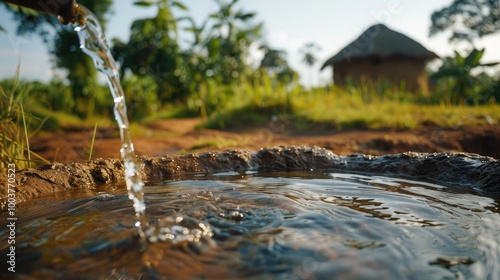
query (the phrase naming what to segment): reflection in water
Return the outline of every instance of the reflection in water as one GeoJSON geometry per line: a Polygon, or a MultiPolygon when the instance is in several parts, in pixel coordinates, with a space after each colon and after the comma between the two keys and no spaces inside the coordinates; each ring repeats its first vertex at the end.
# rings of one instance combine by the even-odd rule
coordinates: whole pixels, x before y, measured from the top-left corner
{"type": "MultiPolygon", "coordinates": [[[[169,277],[180,279],[199,277],[222,279],[240,278],[299,279],[367,278],[374,279],[471,279],[495,279],[500,273],[500,219],[498,205],[493,199],[442,186],[398,179],[337,173],[327,174],[308,172],[281,173],[231,172],[205,176],[199,176],[186,180],[165,182],[145,189],[151,225],[171,231],[163,235],[182,233],[183,239],[150,244],[146,249],[138,241],[126,195],[121,190],[107,189],[105,194],[96,194],[96,198],[50,202],[39,200],[26,209],[22,217],[17,239],[19,272],[36,278],[61,277],[83,275],[87,278],[133,278],[152,279],[169,277]]],[[[5,236],[2,231],[2,253],[7,250],[5,236]]]]}

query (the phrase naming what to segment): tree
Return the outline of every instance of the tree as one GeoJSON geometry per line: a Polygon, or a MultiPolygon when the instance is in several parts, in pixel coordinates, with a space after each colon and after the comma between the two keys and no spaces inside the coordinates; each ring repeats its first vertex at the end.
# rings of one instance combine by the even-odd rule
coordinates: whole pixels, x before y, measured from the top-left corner
{"type": "Polygon", "coordinates": [[[303,60],[304,63],[308,66],[309,66],[309,73],[311,81],[311,86],[312,84],[312,73],[313,67],[316,63],[317,61],[316,52],[321,50],[321,47],[320,47],[313,42],[311,42],[306,44],[301,48],[300,52],[304,55],[303,60]]]}
{"type": "Polygon", "coordinates": [[[248,50],[251,44],[261,38],[262,23],[251,25],[249,22],[255,18],[256,14],[252,12],[246,12],[236,9],[237,0],[232,0],[228,2],[220,0],[215,0],[219,7],[218,11],[209,16],[215,21],[210,29],[211,33],[205,45],[207,51],[209,62],[209,68],[213,73],[215,78],[220,82],[227,84],[232,82],[242,76],[248,69],[246,62],[248,55],[248,50]]]}
{"type": "Polygon", "coordinates": [[[171,12],[174,7],[184,11],[188,8],[178,1],[162,0],[156,1],[141,1],[134,3],[141,6],[148,6],[155,5],[159,8],[156,17],[136,20],[132,23],[129,41],[126,43],[121,42],[117,39],[113,39],[113,54],[121,66],[121,70],[122,78],[125,78],[124,74],[127,69],[136,75],[144,77],[153,77],[158,85],[157,95],[161,101],[165,101],[179,98],[187,93],[186,83],[188,72],[184,67],[181,51],[178,44],[177,35],[177,20],[171,12]]]}
{"type": "Polygon", "coordinates": [[[272,49],[265,45],[264,45],[259,48],[265,52],[264,56],[260,63],[260,68],[267,70],[268,74],[275,75],[278,80],[285,80],[289,83],[297,73],[292,69],[290,67],[286,59],[286,52],[281,50],[272,49]]]}
{"type": "Polygon", "coordinates": [[[210,63],[210,60],[207,55],[206,47],[208,42],[209,37],[207,33],[207,26],[209,18],[206,19],[198,26],[192,17],[187,16],[179,19],[188,21],[189,26],[184,28],[184,31],[192,34],[193,38],[190,42],[188,40],[189,48],[183,51],[182,56],[187,69],[189,69],[189,88],[190,92],[198,91],[201,84],[206,81],[208,76],[213,76],[213,71],[207,67],[210,63]]]}
{"type": "MultiPolygon", "coordinates": [[[[82,117],[86,117],[91,111],[97,89],[97,72],[90,57],[83,54],[78,47],[78,38],[75,32],[68,26],[62,25],[56,17],[37,12],[27,9],[23,9],[14,5],[7,5],[8,10],[14,14],[14,19],[18,22],[17,31],[17,35],[25,35],[36,34],[40,36],[48,46],[50,52],[53,56],[53,60],[56,67],[61,68],[67,71],[67,78],[70,83],[73,97],[75,100],[75,113],[82,117]]],[[[80,0],[79,3],[91,10],[99,19],[103,28],[104,28],[107,22],[106,17],[112,4],[112,0],[80,0]]]]}
{"type": "Polygon", "coordinates": [[[181,18],[186,20],[190,23],[189,27],[184,28],[184,31],[190,32],[193,36],[193,40],[190,44],[192,48],[196,48],[201,46],[203,45],[206,38],[205,39],[204,33],[208,22],[207,18],[203,23],[198,26],[196,24],[193,18],[189,17],[185,17],[181,18]]]}
{"type": "Polygon", "coordinates": [[[430,29],[430,37],[446,30],[453,30],[449,41],[460,40],[466,40],[470,42],[475,38],[481,37],[498,32],[500,29],[500,1],[496,0],[454,0],[449,6],[434,12],[431,17],[432,23],[430,29]]]}
{"type": "Polygon", "coordinates": [[[430,75],[430,80],[436,80],[447,79],[452,83],[451,92],[455,95],[454,99],[458,102],[465,101],[473,101],[473,103],[477,103],[482,97],[477,93],[483,91],[481,88],[482,83],[481,76],[473,76],[472,71],[478,67],[489,67],[497,65],[499,63],[490,63],[482,64],[480,61],[484,53],[484,49],[480,50],[474,49],[467,55],[463,56],[455,50],[455,57],[450,57],[445,59],[442,66],[438,70],[438,71],[430,75]]]}

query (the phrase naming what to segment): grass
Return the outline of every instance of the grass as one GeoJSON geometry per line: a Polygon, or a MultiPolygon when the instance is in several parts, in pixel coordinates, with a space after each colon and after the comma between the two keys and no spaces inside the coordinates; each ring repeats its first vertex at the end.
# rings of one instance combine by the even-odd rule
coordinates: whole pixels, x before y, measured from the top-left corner
{"type": "Polygon", "coordinates": [[[10,164],[14,164],[16,169],[23,169],[31,167],[37,162],[43,162],[48,163],[48,161],[31,151],[29,145],[29,138],[30,122],[37,119],[37,118],[25,112],[23,104],[23,100],[29,88],[20,88],[18,78],[19,74],[19,66],[16,72],[16,77],[9,83],[10,87],[6,89],[0,84],[0,106],[3,110],[0,115],[0,153],[1,157],[0,164],[0,170],[5,171],[10,164]],[[31,157],[36,157],[36,160],[31,157]]]}
{"type": "MultiPolygon", "coordinates": [[[[267,75],[231,85],[221,85],[209,80],[202,84],[184,100],[168,103],[153,102],[157,110],[148,110],[143,117],[131,120],[133,134],[141,134],[145,129],[136,124],[160,119],[201,116],[205,121],[202,127],[218,129],[236,129],[266,125],[273,120],[286,120],[290,127],[306,130],[315,125],[339,130],[348,129],[397,129],[402,130],[433,126],[444,127],[479,124],[494,124],[500,121],[500,110],[494,99],[482,105],[468,106],[466,101],[455,100],[457,95],[446,91],[446,87],[438,87],[429,97],[406,92],[403,85],[395,88],[385,82],[375,83],[365,82],[357,87],[349,86],[342,88],[336,87],[304,89],[297,85],[297,80],[287,84],[275,80],[267,75]]],[[[91,114],[84,120],[72,115],[68,108],[75,102],[68,100],[69,90],[56,83],[44,86],[33,84],[34,98],[27,98],[23,104],[32,117],[28,124],[31,131],[42,124],[45,131],[54,131],[64,127],[91,127],[98,121],[100,127],[108,127],[116,125],[110,114],[112,104],[106,105],[101,104],[97,114],[91,114]],[[61,90],[64,94],[66,103],[52,104],[61,90]],[[57,107],[63,111],[52,110],[57,107]],[[53,97],[43,99],[47,95],[53,97]]],[[[144,98],[129,102],[129,115],[141,108],[149,108],[153,99],[144,98]]],[[[149,96],[146,89],[139,96],[149,96]]],[[[138,92],[130,91],[132,97],[138,92]]],[[[136,86],[134,81],[130,87],[136,86]]]]}
{"type": "Polygon", "coordinates": [[[440,127],[450,127],[466,125],[487,124],[491,124],[498,123],[500,119],[500,106],[496,104],[477,106],[453,105],[430,105],[400,102],[391,100],[379,100],[367,103],[353,103],[343,98],[323,97],[317,100],[306,102],[297,102],[294,104],[297,116],[307,120],[312,123],[321,124],[328,124],[335,127],[339,130],[349,128],[372,129],[381,129],[386,128],[403,130],[420,128],[429,126],[440,127]]]}
{"type": "MultiPolygon", "coordinates": [[[[211,109],[209,116],[203,127],[218,129],[228,129],[240,127],[257,126],[267,124],[274,119],[286,119],[296,128],[305,130],[314,125],[326,126],[337,130],[350,129],[389,129],[406,130],[427,127],[453,127],[467,125],[496,124],[500,122],[500,105],[495,103],[473,106],[452,103],[446,99],[440,102],[428,102],[432,97],[426,97],[396,89],[367,86],[356,88],[344,88],[334,87],[305,90],[298,88],[290,89],[283,85],[274,85],[264,79],[261,83],[243,84],[233,87],[230,97],[226,101],[211,109]]],[[[228,90],[215,87],[207,95],[211,95],[228,90]]]]}
{"type": "Polygon", "coordinates": [[[97,130],[97,123],[95,123],[95,124],[92,137],[90,149],[89,154],[88,160],[89,162],[92,158],[93,152],[95,141],[96,134],[97,130]]]}

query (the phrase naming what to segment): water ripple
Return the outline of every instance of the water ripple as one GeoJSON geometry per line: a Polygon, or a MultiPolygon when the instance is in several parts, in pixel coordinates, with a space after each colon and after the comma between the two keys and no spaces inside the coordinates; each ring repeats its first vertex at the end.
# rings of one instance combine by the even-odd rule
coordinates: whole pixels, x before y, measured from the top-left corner
{"type": "MultiPolygon", "coordinates": [[[[125,193],[99,194],[92,198],[57,201],[38,201],[23,215],[18,231],[19,267],[23,267],[20,273],[39,278],[81,275],[103,278],[192,278],[319,279],[344,278],[367,279],[379,278],[404,279],[412,278],[439,279],[495,279],[500,273],[500,219],[497,202],[491,198],[445,186],[379,176],[374,177],[339,173],[291,172],[254,173],[230,173],[194,177],[190,180],[168,181],[146,189],[150,225],[157,231],[157,242],[144,247],[139,243],[134,228],[133,211],[125,193]],[[177,235],[185,239],[176,239],[177,235]]],[[[1,252],[7,251],[4,230],[2,226],[1,252]]]]}

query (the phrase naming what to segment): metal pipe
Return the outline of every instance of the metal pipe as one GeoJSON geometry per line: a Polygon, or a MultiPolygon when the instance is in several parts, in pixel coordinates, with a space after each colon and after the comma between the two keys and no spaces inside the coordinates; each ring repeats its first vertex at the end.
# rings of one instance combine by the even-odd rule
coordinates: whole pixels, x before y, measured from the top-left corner
{"type": "Polygon", "coordinates": [[[76,0],[0,0],[1,1],[21,6],[27,8],[46,13],[52,15],[58,16],[60,21],[64,24],[68,24],[74,20],[75,14],[76,0]]]}

